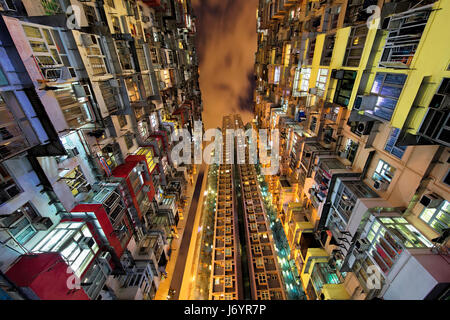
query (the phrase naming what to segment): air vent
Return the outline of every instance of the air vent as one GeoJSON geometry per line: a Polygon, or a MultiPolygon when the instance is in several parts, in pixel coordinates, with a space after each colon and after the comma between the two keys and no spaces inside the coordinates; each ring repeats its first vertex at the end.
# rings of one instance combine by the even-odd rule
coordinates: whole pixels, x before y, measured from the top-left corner
{"type": "Polygon", "coordinates": [[[435,194],[431,193],[429,194],[423,195],[421,199],[420,198],[420,203],[424,206],[428,208],[436,208],[440,206],[443,200],[443,199],[435,194]]]}

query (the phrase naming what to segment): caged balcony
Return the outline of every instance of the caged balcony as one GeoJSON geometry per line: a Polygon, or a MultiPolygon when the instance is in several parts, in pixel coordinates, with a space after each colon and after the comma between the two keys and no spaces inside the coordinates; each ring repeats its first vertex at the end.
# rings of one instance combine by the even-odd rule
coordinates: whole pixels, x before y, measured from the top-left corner
{"type": "Polygon", "coordinates": [[[380,62],[380,67],[405,69],[410,67],[422,37],[424,31],[431,13],[431,8],[427,7],[420,9],[413,9],[390,17],[387,28],[388,34],[382,56],[380,62]]]}

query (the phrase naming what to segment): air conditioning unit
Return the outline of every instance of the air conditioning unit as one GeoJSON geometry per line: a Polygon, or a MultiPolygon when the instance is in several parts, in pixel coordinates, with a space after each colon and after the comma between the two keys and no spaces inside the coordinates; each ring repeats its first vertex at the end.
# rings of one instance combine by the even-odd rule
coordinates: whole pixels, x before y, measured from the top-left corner
{"type": "Polygon", "coordinates": [[[95,244],[95,240],[91,237],[82,237],[79,242],[80,247],[83,249],[90,249],[95,244]]]}
{"type": "Polygon", "coordinates": [[[76,157],[78,155],[79,155],[78,149],[75,147],[73,148],[67,149],[67,153],[69,157],[69,158],[76,157]]]}
{"type": "Polygon", "coordinates": [[[420,203],[424,206],[428,208],[435,208],[439,207],[442,203],[443,199],[435,194],[431,193],[429,194],[423,195],[421,199],[420,198],[420,203]]]}
{"type": "Polygon", "coordinates": [[[64,66],[64,67],[61,68],[61,71],[59,79],[62,80],[69,80],[75,77],[76,77],[76,73],[75,76],[73,75],[75,72],[74,68],[69,68],[64,66]]]}
{"type": "Polygon", "coordinates": [[[313,94],[316,95],[318,91],[316,87],[311,88],[309,90],[309,94],[313,94]]]}
{"type": "Polygon", "coordinates": [[[81,40],[82,44],[84,47],[88,47],[94,44],[94,41],[92,39],[92,35],[83,33],[81,35],[81,40]]]}
{"type": "Polygon", "coordinates": [[[110,252],[106,252],[108,251],[104,252],[99,256],[99,260],[105,263],[109,263],[109,261],[111,257],[111,256],[110,252]]]}
{"type": "Polygon", "coordinates": [[[91,191],[92,189],[91,185],[90,184],[87,184],[80,186],[77,188],[79,192],[83,193],[87,193],[91,191]]]}
{"type": "Polygon", "coordinates": [[[331,78],[335,79],[340,80],[344,79],[345,71],[346,70],[339,70],[336,69],[332,70],[331,74],[331,78]]]}
{"type": "Polygon", "coordinates": [[[358,252],[364,252],[369,249],[371,244],[370,243],[367,239],[363,238],[362,239],[358,239],[355,243],[355,247],[358,252]]]}
{"type": "Polygon", "coordinates": [[[110,86],[113,87],[117,88],[120,87],[120,84],[118,80],[116,79],[110,79],[109,82],[110,86]]]}
{"type": "Polygon", "coordinates": [[[358,110],[373,110],[378,100],[378,96],[374,95],[358,95],[355,100],[354,104],[353,109],[358,110]]]}
{"type": "Polygon", "coordinates": [[[139,172],[145,172],[147,169],[145,164],[140,164],[136,166],[136,170],[139,172]]]}
{"type": "Polygon", "coordinates": [[[382,179],[384,180],[376,180],[373,185],[376,190],[381,191],[386,191],[388,188],[390,183],[386,180],[382,179]]]}
{"type": "Polygon", "coordinates": [[[52,220],[48,217],[42,217],[40,218],[34,222],[33,223],[34,228],[39,231],[44,231],[49,230],[50,227],[54,225],[53,224],[52,220]]]}
{"type": "Polygon", "coordinates": [[[347,158],[348,154],[347,150],[344,150],[339,152],[339,156],[342,158],[347,158]]]}
{"type": "Polygon", "coordinates": [[[374,122],[370,121],[372,122],[358,122],[356,126],[356,133],[360,135],[368,135],[370,134],[374,124],[374,122]]]}

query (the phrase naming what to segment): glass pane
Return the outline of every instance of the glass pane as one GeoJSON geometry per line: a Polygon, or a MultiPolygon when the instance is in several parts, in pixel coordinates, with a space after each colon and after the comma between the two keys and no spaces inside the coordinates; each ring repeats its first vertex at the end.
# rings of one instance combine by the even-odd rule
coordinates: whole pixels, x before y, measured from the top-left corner
{"type": "Polygon", "coordinates": [[[24,217],[23,219],[19,221],[16,225],[10,228],[10,231],[13,236],[14,236],[20,233],[26,226],[30,224],[27,218],[24,217]]]}
{"type": "Polygon", "coordinates": [[[43,29],[43,31],[45,38],[46,39],[48,44],[50,45],[54,45],[53,39],[52,38],[48,29],[43,29]]]}
{"type": "Polygon", "coordinates": [[[39,29],[39,28],[34,27],[25,25],[23,25],[23,29],[27,37],[32,38],[42,38],[42,35],[39,29]]]}
{"type": "Polygon", "coordinates": [[[420,218],[427,223],[429,223],[431,218],[433,217],[433,213],[434,214],[436,209],[425,209],[421,215],[420,218]]]}
{"type": "Polygon", "coordinates": [[[34,52],[48,52],[47,47],[44,42],[38,41],[30,41],[30,45],[32,48],[34,52]]]}
{"type": "Polygon", "coordinates": [[[37,232],[32,226],[28,226],[16,239],[17,241],[22,244],[26,243],[30,238],[34,236],[37,232]]]}

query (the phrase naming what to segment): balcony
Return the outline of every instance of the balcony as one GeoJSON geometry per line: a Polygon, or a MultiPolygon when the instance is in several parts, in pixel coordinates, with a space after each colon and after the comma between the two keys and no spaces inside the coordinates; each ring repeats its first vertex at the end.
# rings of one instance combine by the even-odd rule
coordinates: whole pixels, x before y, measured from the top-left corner
{"type": "Polygon", "coordinates": [[[89,100],[85,97],[81,97],[77,96],[78,91],[73,90],[76,88],[69,85],[64,85],[59,87],[59,89],[54,91],[55,96],[63,113],[65,119],[69,128],[78,128],[82,126],[87,123],[90,118],[90,116],[87,105],[89,100]]]}
{"type": "Polygon", "coordinates": [[[7,108],[7,107],[0,96],[0,161],[6,160],[11,157],[28,149],[30,146],[26,139],[24,134],[19,126],[16,122],[11,112],[7,108]]]}
{"type": "Polygon", "coordinates": [[[391,16],[389,22],[387,29],[389,31],[383,53],[379,64],[381,67],[405,69],[409,68],[417,50],[423,33],[431,13],[431,8],[428,7],[423,9],[415,9],[391,16]]]}

